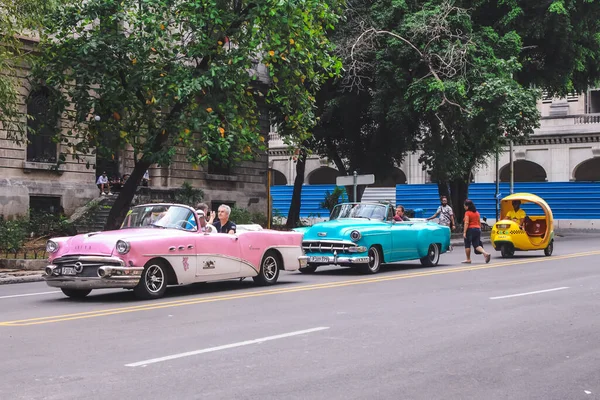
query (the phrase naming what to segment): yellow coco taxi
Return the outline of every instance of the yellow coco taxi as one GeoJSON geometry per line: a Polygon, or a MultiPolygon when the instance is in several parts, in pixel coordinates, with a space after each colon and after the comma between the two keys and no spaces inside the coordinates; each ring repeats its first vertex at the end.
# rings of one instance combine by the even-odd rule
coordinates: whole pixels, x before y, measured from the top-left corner
{"type": "Polygon", "coordinates": [[[554,232],[553,225],[553,214],[547,203],[541,198],[533,194],[525,193],[516,193],[501,199],[501,219],[494,224],[492,229],[490,239],[495,250],[500,250],[502,257],[512,257],[515,251],[522,251],[543,250],[546,256],[550,256],[553,251],[554,232]],[[544,215],[528,215],[520,206],[528,203],[533,203],[543,210],[544,215]]]}

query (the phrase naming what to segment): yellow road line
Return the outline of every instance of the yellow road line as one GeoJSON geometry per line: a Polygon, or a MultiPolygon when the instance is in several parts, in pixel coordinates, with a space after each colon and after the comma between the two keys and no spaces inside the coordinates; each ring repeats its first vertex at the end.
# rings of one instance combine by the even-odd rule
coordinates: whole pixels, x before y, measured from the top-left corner
{"type": "Polygon", "coordinates": [[[551,261],[596,255],[600,255],[600,251],[591,251],[558,256],[508,261],[488,264],[472,265],[450,268],[429,270],[421,272],[404,273],[341,281],[284,288],[263,290],[243,293],[201,297],[156,303],[156,302],[142,305],[99,310],[51,316],[0,322],[0,326],[26,326],[60,322],[128,313],[212,302],[232,300],[278,294],[292,293],[304,291],[335,288],[363,284],[382,282],[428,276],[472,271],[518,265],[551,261]]]}

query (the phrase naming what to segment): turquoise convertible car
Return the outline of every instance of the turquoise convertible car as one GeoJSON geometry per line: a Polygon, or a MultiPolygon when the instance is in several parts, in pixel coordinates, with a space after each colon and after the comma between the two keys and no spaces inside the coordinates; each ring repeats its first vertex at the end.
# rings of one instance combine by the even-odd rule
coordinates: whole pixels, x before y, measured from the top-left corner
{"type": "Polygon", "coordinates": [[[381,265],[387,263],[419,259],[422,265],[430,267],[438,264],[440,255],[449,250],[451,233],[449,228],[431,222],[417,221],[393,221],[394,209],[393,205],[377,203],[344,203],[336,206],[332,212],[329,221],[318,223],[310,227],[295,229],[304,233],[302,245],[307,263],[305,268],[299,270],[304,273],[313,273],[319,266],[332,265],[358,267],[365,273],[373,274],[379,272],[381,265]]]}

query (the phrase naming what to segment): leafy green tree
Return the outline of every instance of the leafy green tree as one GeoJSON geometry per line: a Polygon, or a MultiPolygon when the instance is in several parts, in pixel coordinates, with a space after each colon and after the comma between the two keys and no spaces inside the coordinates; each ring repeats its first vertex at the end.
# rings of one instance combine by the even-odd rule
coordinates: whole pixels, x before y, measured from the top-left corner
{"type": "Polygon", "coordinates": [[[61,6],[49,17],[48,28],[44,31],[36,73],[38,81],[56,89],[61,98],[56,101],[71,125],[69,131],[60,137],[63,146],[68,146],[72,157],[84,159],[91,149],[109,154],[117,149],[133,148],[135,167],[111,210],[105,229],[118,227],[147,168],[152,164],[169,165],[178,146],[186,147],[188,159],[197,166],[214,159],[225,163],[253,159],[265,151],[264,138],[258,134],[259,106],[264,105],[268,112],[280,117],[281,131],[293,137],[307,137],[315,121],[313,108],[315,92],[325,78],[336,74],[340,67],[330,48],[326,33],[338,20],[339,0],[232,0],[145,0],[141,2],[117,2],[110,0],[90,0],[61,6]],[[110,134],[115,139],[104,145],[100,136],[110,134]],[[266,66],[265,79],[260,79],[261,66],[266,66]]]}
{"type": "MultiPolygon", "coordinates": [[[[441,194],[450,195],[453,203],[459,206],[468,195],[468,186],[474,170],[487,161],[489,156],[512,140],[522,142],[540,122],[535,103],[541,93],[535,87],[554,93],[582,90],[595,83],[600,75],[597,59],[600,55],[599,27],[600,3],[583,0],[529,2],[525,0],[497,1],[450,0],[410,1],[380,0],[374,1],[354,0],[349,2],[345,24],[339,27],[332,40],[337,44],[344,61],[345,77],[327,84],[320,94],[320,123],[315,133],[315,152],[333,161],[341,172],[354,170],[382,174],[401,161],[406,152],[421,148],[423,152],[420,161],[438,184],[441,194]]],[[[460,217],[463,207],[455,207],[460,217]]]]}

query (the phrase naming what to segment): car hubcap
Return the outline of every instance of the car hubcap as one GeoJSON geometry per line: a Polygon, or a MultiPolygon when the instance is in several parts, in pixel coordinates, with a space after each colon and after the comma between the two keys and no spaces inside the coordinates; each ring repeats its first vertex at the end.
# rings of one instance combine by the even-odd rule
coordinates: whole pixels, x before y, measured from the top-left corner
{"type": "Polygon", "coordinates": [[[434,263],[436,262],[437,254],[437,247],[436,245],[432,245],[430,246],[429,255],[430,261],[434,263]]]}
{"type": "Polygon", "coordinates": [[[159,291],[162,287],[164,282],[164,275],[163,270],[159,267],[153,264],[148,270],[146,276],[146,285],[149,291],[154,293],[159,291]]]}
{"type": "Polygon", "coordinates": [[[264,276],[267,280],[271,280],[275,278],[277,271],[277,262],[274,257],[270,256],[265,259],[265,260],[263,264],[263,272],[264,276]]]}
{"type": "Polygon", "coordinates": [[[379,265],[379,255],[377,251],[378,250],[372,249],[369,250],[369,267],[372,271],[373,270],[379,265]]]}

